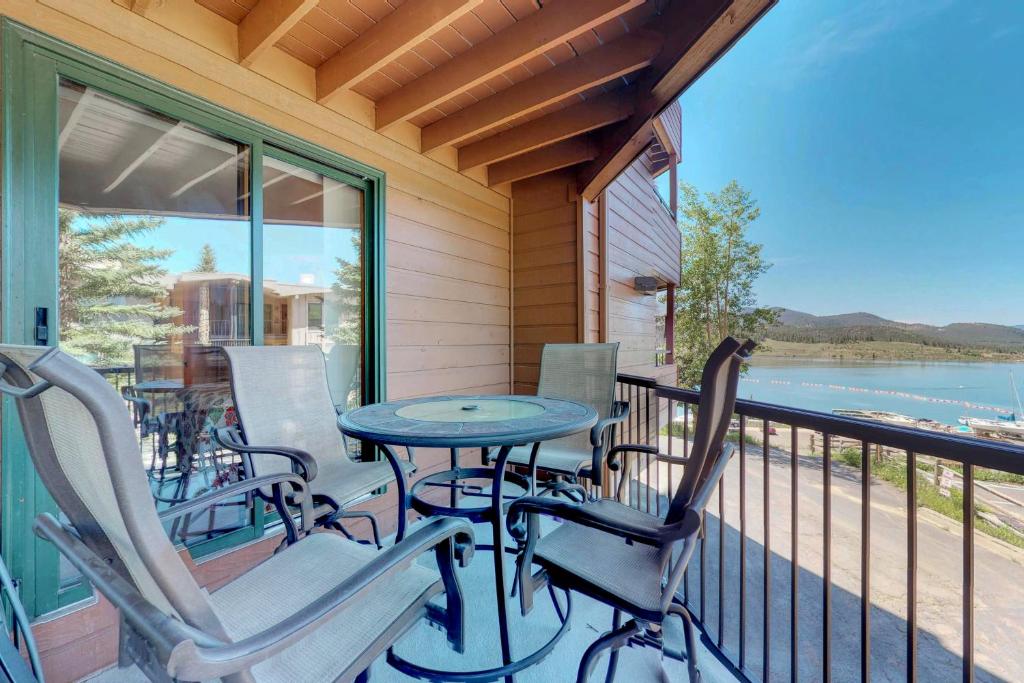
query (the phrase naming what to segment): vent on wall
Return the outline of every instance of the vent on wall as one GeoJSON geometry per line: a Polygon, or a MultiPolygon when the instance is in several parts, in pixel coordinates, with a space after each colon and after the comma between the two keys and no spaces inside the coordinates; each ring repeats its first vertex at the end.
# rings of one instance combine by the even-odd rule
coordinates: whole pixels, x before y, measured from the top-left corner
{"type": "Polygon", "coordinates": [[[646,276],[638,276],[634,278],[634,289],[638,292],[645,294],[654,294],[657,292],[659,284],[657,278],[646,276]]]}

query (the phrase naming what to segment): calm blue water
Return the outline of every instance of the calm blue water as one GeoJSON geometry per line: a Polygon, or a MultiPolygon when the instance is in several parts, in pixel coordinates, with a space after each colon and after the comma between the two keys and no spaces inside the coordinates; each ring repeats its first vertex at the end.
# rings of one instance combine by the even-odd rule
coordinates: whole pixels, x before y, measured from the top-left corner
{"type": "Polygon", "coordinates": [[[1024,364],[1004,363],[899,362],[852,362],[774,359],[755,360],[748,372],[740,379],[739,397],[790,406],[829,412],[836,408],[884,410],[954,424],[960,416],[993,417],[1013,411],[1014,400],[1011,392],[1009,375],[1012,370],[1019,390],[1024,396],[1024,364]]]}

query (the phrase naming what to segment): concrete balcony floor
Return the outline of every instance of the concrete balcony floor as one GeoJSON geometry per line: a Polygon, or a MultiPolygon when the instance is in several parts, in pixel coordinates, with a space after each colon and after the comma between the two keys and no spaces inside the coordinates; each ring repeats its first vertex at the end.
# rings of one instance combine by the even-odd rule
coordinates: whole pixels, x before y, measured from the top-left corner
{"type": "MultiPolygon", "coordinates": [[[[460,655],[448,648],[444,633],[424,623],[417,625],[400,640],[395,649],[402,657],[426,666],[468,670],[497,666],[501,662],[494,590],[493,562],[491,552],[476,552],[470,565],[460,571],[466,602],[468,634],[466,652],[460,655]]],[[[587,647],[611,627],[612,611],[604,605],[575,593],[570,629],[547,658],[540,663],[516,675],[516,680],[525,683],[558,683],[575,681],[578,663],[587,647]]],[[[559,622],[546,593],[537,593],[533,611],[526,618],[519,615],[518,600],[509,600],[513,656],[523,656],[543,645],[557,631],[559,622]]],[[[659,681],[660,653],[650,648],[622,648],[616,679],[633,683],[659,681]]],[[[703,681],[713,683],[736,680],[714,656],[699,644],[698,661],[703,681]]],[[[134,683],[146,680],[138,670],[112,668],[88,679],[94,683],[134,683]]],[[[371,682],[388,683],[413,680],[390,667],[383,656],[371,668],[371,682]]],[[[663,663],[668,681],[687,681],[686,664],[665,657],[663,663]]],[[[665,624],[666,639],[671,647],[683,649],[682,631],[678,619],[672,618],[665,624]]],[[[485,524],[475,527],[477,542],[490,542],[490,529],[485,524]]],[[[602,657],[591,680],[604,680],[608,657],[602,657]]],[[[511,586],[513,565],[512,556],[508,555],[506,565],[507,585],[511,586]]]]}

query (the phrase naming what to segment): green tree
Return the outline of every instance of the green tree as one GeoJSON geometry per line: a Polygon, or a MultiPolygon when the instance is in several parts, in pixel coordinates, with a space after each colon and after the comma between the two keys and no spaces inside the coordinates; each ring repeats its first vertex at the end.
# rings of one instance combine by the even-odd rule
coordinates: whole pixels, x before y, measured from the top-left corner
{"type": "Polygon", "coordinates": [[[681,213],[679,224],[682,233],[681,276],[676,299],[676,354],[678,374],[681,386],[693,386],[699,383],[703,364],[716,345],[727,336],[760,338],[777,317],[775,309],[757,306],[754,283],[771,266],[762,259],[762,246],[747,239],[748,228],[761,214],[756,202],[736,181],[732,181],[719,192],[702,195],[692,185],[680,183],[681,213]]]}
{"type": "Polygon", "coordinates": [[[133,344],[163,342],[171,336],[191,331],[190,327],[176,325],[169,320],[181,314],[180,310],[161,303],[167,292],[158,280],[167,273],[160,263],[173,254],[172,250],[141,246],[133,243],[135,239],[160,227],[164,220],[155,217],[86,216],[70,209],[59,209],[59,314],[61,347],[69,353],[94,365],[130,364],[133,360],[133,344]]]}
{"type": "Polygon", "coordinates": [[[215,251],[209,243],[206,243],[202,246],[199,260],[192,272],[201,273],[213,273],[218,271],[218,265],[215,251]]]}
{"type": "Polygon", "coordinates": [[[334,271],[335,280],[330,288],[333,301],[329,304],[325,302],[324,312],[325,322],[328,315],[337,321],[330,329],[328,336],[336,342],[343,344],[360,344],[362,336],[362,311],[363,273],[361,236],[357,230],[352,238],[354,257],[352,262],[336,256],[337,266],[334,271]]]}

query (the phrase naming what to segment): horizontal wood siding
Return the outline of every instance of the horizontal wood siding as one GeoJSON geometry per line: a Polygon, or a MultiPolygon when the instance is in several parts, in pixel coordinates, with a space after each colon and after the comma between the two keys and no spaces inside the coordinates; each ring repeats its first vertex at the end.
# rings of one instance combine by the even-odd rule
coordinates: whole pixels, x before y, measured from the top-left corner
{"type": "MultiPolygon", "coordinates": [[[[12,0],[3,4],[4,15],[222,106],[387,172],[387,262],[386,281],[388,397],[394,399],[441,393],[508,393],[511,384],[510,273],[510,197],[454,170],[454,157],[419,155],[418,138],[399,125],[386,136],[373,131],[373,105],[353,94],[323,107],[281,83],[294,83],[295,73],[278,73],[289,60],[275,60],[272,54],[259,63],[259,72],[240,67],[233,59],[234,24],[224,19],[225,27],[204,20],[191,35],[184,20],[191,11],[207,11],[173,4],[151,21],[106,0],[77,0],[73,2],[12,0]]],[[[116,614],[102,602],[37,626],[47,679],[70,682],[113,663],[116,653],[116,614]]],[[[268,539],[197,566],[203,585],[217,586],[269,556],[279,539],[268,539]]],[[[392,533],[397,518],[395,494],[391,491],[367,506],[378,514],[384,533],[392,533]]],[[[419,476],[448,467],[448,452],[418,451],[419,476]]],[[[564,282],[557,263],[551,263],[547,279],[556,286],[564,282]]],[[[555,301],[541,286],[536,296],[555,301]]],[[[479,459],[469,451],[462,456],[466,463],[479,459]]],[[[311,90],[314,86],[311,68],[306,76],[311,90]]],[[[575,306],[574,297],[563,302],[575,306]]]]}
{"type": "Polygon", "coordinates": [[[601,255],[599,201],[586,201],[580,197],[582,226],[581,231],[583,242],[580,251],[583,262],[583,302],[584,342],[595,343],[602,341],[601,318],[601,255]]]}
{"type": "Polygon", "coordinates": [[[513,264],[513,360],[514,392],[527,394],[534,393],[539,376],[540,351],[544,343],[572,343],[578,340],[577,210],[574,176],[564,172],[554,172],[512,184],[513,264]]]}
{"type": "Polygon", "coordinates": [[[602,213],[606,222],[603,233],[606,237],[607,263],[607,340],[620,342],[619,371],[654,378],[664,383],[675,384],[674,368],[670,366],[655,367],[655,351],[662,343],[655,333],[655,318],[658,314],[657,297],[636,292],[633,279],[638,276],[654,276],[665,282],[678,283],[679,277],[680,234],[675,222],[657,196],[652,178],[639,158],[607,188],[600,200],[607,203],[602,213]]]}

